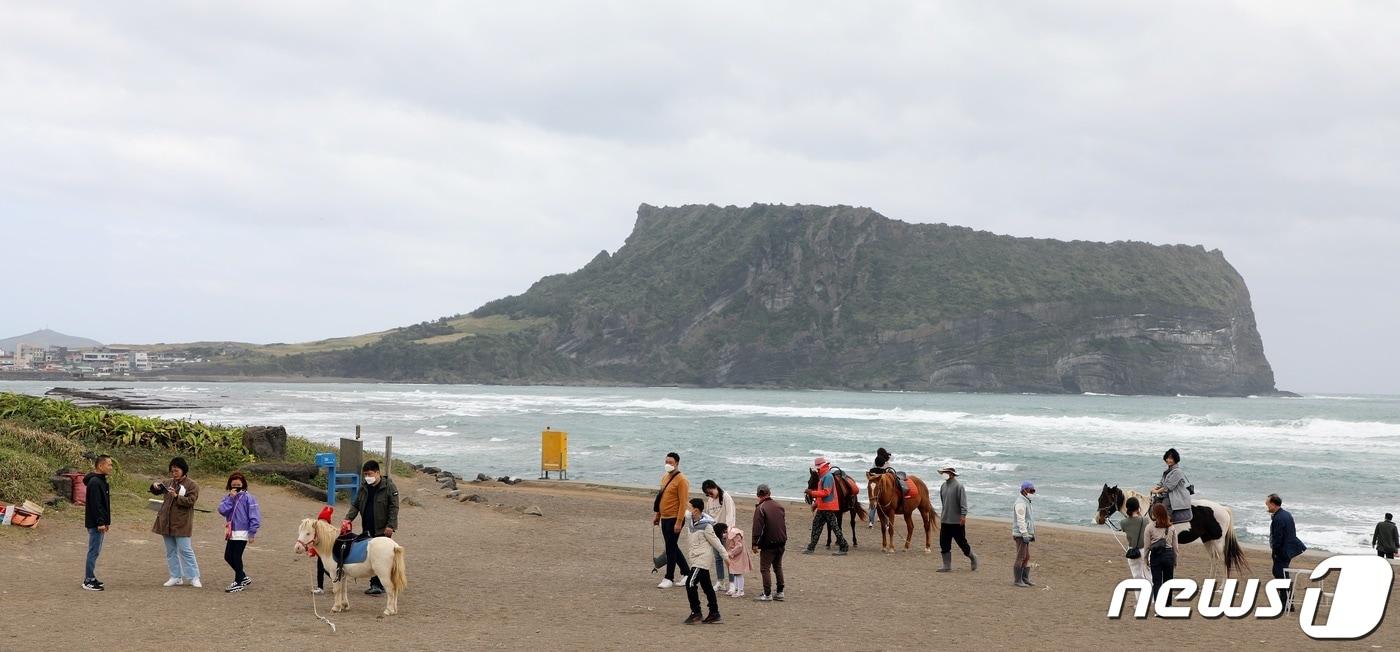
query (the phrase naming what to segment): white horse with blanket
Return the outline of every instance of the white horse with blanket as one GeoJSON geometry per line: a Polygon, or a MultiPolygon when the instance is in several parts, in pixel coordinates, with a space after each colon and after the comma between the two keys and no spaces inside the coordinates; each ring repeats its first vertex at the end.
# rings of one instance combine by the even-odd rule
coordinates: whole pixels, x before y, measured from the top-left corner
{"type": "MultiPolygon", "coordinates": [[[[1199,539],[1206,548],[1211,560],[1210,577],[1217,577],[1217,569],[1222,564],[1225,569],[1225,579],[1230,578],[1232,571],[1238,568],[1248,569],[1248,565],[1233,528],[1233,515],[1229,508],[1213,501],[1192,498],[1192,521],[1180,525],[1187,525],[1190,529],[1177,536],[1180,543],[1187,543],[1199,539]]],[[[1098,507],[1094,519],[1096,524],[1104,524],[1115,511],[1126,515],[1125,506],[1127,498],[1136,498],[1145,516],[1152,505],[1151,498],[1131,489],[1124,490],[1115,485],[1111,487],[1105,483],[1098,499],[1098,507]]]]}
{"type": "MultiPolygon", "coordinates": [[[[378,576],[384,583],[387,594],[387,603],[382,615],[391,616],[398,613],[398,597],[407,586],[403,547],[389,537],[375,537],[368,541],[365,560],[361,562],[343,564],[343,576],[358,578],[378,576]]],[[[317,519],[308,518],[301,521],[294,550],[297,554],[308,553],[318,555],[325,569],[337,568],[331,552],[339,534],[331,524],[317,519]]],[[[331,612],[338,613],[349,609],[347,584],[338,572],[333,579],[334,605],[331,612]]]]}

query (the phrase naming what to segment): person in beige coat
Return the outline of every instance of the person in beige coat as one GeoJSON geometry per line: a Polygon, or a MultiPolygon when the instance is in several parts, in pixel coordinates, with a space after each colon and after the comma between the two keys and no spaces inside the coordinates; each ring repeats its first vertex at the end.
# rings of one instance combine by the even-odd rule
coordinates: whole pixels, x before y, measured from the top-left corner
{"type": "Polygon", "coordinates": [[[189,464],[181,457],[175,457],[170,461],[169,468],[172,480],[152,483],[149,490],[152,494],[164,497],[152,530],[164,539],[169,578],[163,586],[170,587],[184,584],[186,579],[196,588],[202,587],[199,570],[192,544],[193,518],[194,510],[199,494],[199,488],[188,476],[189,464]]]}
{"type": "Polygon", "coordinates": [[[691,613],[684,624],[700,622],[707,624],[720,623],[720,616],[716,593],[711,579],[716,567],[716,555],[724,556],[727,552],[712,528],[716,520],[704,512],[705,504],[703,500],[697,498],[689,500],[690,509],[685,518],[685,530],[687,537],[686,555],[690,565],[690,573],[685,582],[691,613]],[[701,619],[701,607],[698,594],[700,590],[704,591],[708,604],[709,615],[701,619]]]}

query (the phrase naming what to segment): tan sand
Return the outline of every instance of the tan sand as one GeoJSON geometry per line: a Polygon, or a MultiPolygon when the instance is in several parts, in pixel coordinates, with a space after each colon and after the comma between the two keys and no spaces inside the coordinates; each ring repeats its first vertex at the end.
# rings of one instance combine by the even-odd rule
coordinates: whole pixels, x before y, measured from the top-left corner
{"type": "MultiPolygon", "coordinates": [[[[1104,616],[1112,589],[1127,573],[1118,545],[1101,531],[1040,525],[1034,551],[1036,589],[1013,588],[1009,569],[1013,547],[1005,522],[973,519],[968,537],[982,559],[982,570],[973,574],[958,554],[954,574],[935,574],[937,556],[917,551],[892,555],[879,553],[877,531],[860,528],[860,548],[847,557],[799,555],[811,518],[805,505],[789,505],[788,601],[763,604],[720,596],[723,625],[681,626],[688,610],[683,589],[655,589],[659,577],[651,574],[651,498],[632,490],[559,483],[463,485],[463,490],[489,498],[489,505],[446,500],[430,478],[399,481],[400,491],[424,504],[401,509],[399,539],[407,549],[409,587],[396,617],[379,617],[384,599],[362,595],[365,583],[354,584],[350,612],[331,616],[340,629],[335,635],[313,617],[310,590],[315,562],[291,553],[297,521],[315,514],[318,504],[280,489],[254,486],[266,523],[244,560],[255,583],[242,594],[222,593],[232,574],[222,560],[222,521],[205,513],[196,518],[196,548],[206,587],[167,587],[162,544],[148,529],[153,515],[128,515],[112,529],[98,569],[109,590],[87,593],[79,587],[87,537],[79,519],[49,518],[33,533],[6,532],[0,540],[0,618],[7,635],[0,649],[55,649],[69,644],[124,650],[187,650],[698,649],[731,650],[855,649],[1292,649],[1324,645],[1306,639],[1293,615],[1274,620],[1110,621],[1104,616]],[[519,510],[538,504],[545,517],[524,516],[519,510]]],[[[1333,649],[1392,648],[1400,625],[1391,617],[1367,640],[1328,645],[1333,649]]],[[[1186,548],[1177,576],[1201,578],[1209,564],[1202,547],[1186,548]]],[[[1268,554],[1249,551],[1254,576],[1268,576],[1268,554]]],[[[739,523],[747,529],[753,501],[743,498],[739,523]]],[[[750,598],[759,592],[757,572],[748,577],[750,598]]],[[[329,595],[318,599],[323,615],[330,607],[329,595]]]]}

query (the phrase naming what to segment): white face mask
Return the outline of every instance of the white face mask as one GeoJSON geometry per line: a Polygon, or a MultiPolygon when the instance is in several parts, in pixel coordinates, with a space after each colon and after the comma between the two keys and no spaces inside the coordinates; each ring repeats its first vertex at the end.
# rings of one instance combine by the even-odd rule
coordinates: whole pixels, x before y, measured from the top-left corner
{"type": "Polygon", "coordinates": [[[378,477],[376,476],[366,476],[365,479],[366,484],[373,485],[377,483],[378,477]]]}
{"type": "Polygon", "coordinates": [[[668,473],[675,471],[676,467],[673,464],[667,463],[664,466],[665,471],[668,473]]]}

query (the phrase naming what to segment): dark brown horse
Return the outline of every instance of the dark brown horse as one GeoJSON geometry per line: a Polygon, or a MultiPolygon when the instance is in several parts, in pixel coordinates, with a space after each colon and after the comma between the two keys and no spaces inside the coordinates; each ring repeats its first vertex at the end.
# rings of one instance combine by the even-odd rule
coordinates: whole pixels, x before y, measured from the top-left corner
{"type": "Polygon", "coordinates": [[[904,517],[907,529],[904,550],[908,550],[911,544],[913,532],[912,514],[915,509],[919,510],[925,534],[925,553],[931,553],[931,531],[937,527],[937,516],[932,506],[927,485],[917,476],[907,475],[906,480],[918,493],[917,497],[904,499],[901,504],[895,476],[893,471],[879,474],[867,474],[871,507],[879,514],[882,534],[882,552],[892,552],[896,550],[893,517],[898,514],[904,517]]]}
{"type": "MultiPolygon", "coordinates": [[[[833,467],[831,472],[835,474],[834,483],[837,491],[839,508],[837,522],[840,523],[840,515],[850,512],[851,540],[851,547],[858,547],[857,534],[857,524],[867,518],[868,514],[859,502],[859,487],[853,479],[838,467],[833,467]]],[[[821,475],[814,471],[809,471],[808,491],[816,490],[821,475]]],[[[805,502],[810,505],[815,502],[808,492],[804,498],[805,502]]],[[[828,531],[826,547],[831,548],[832,532],[828,531]]]]}

